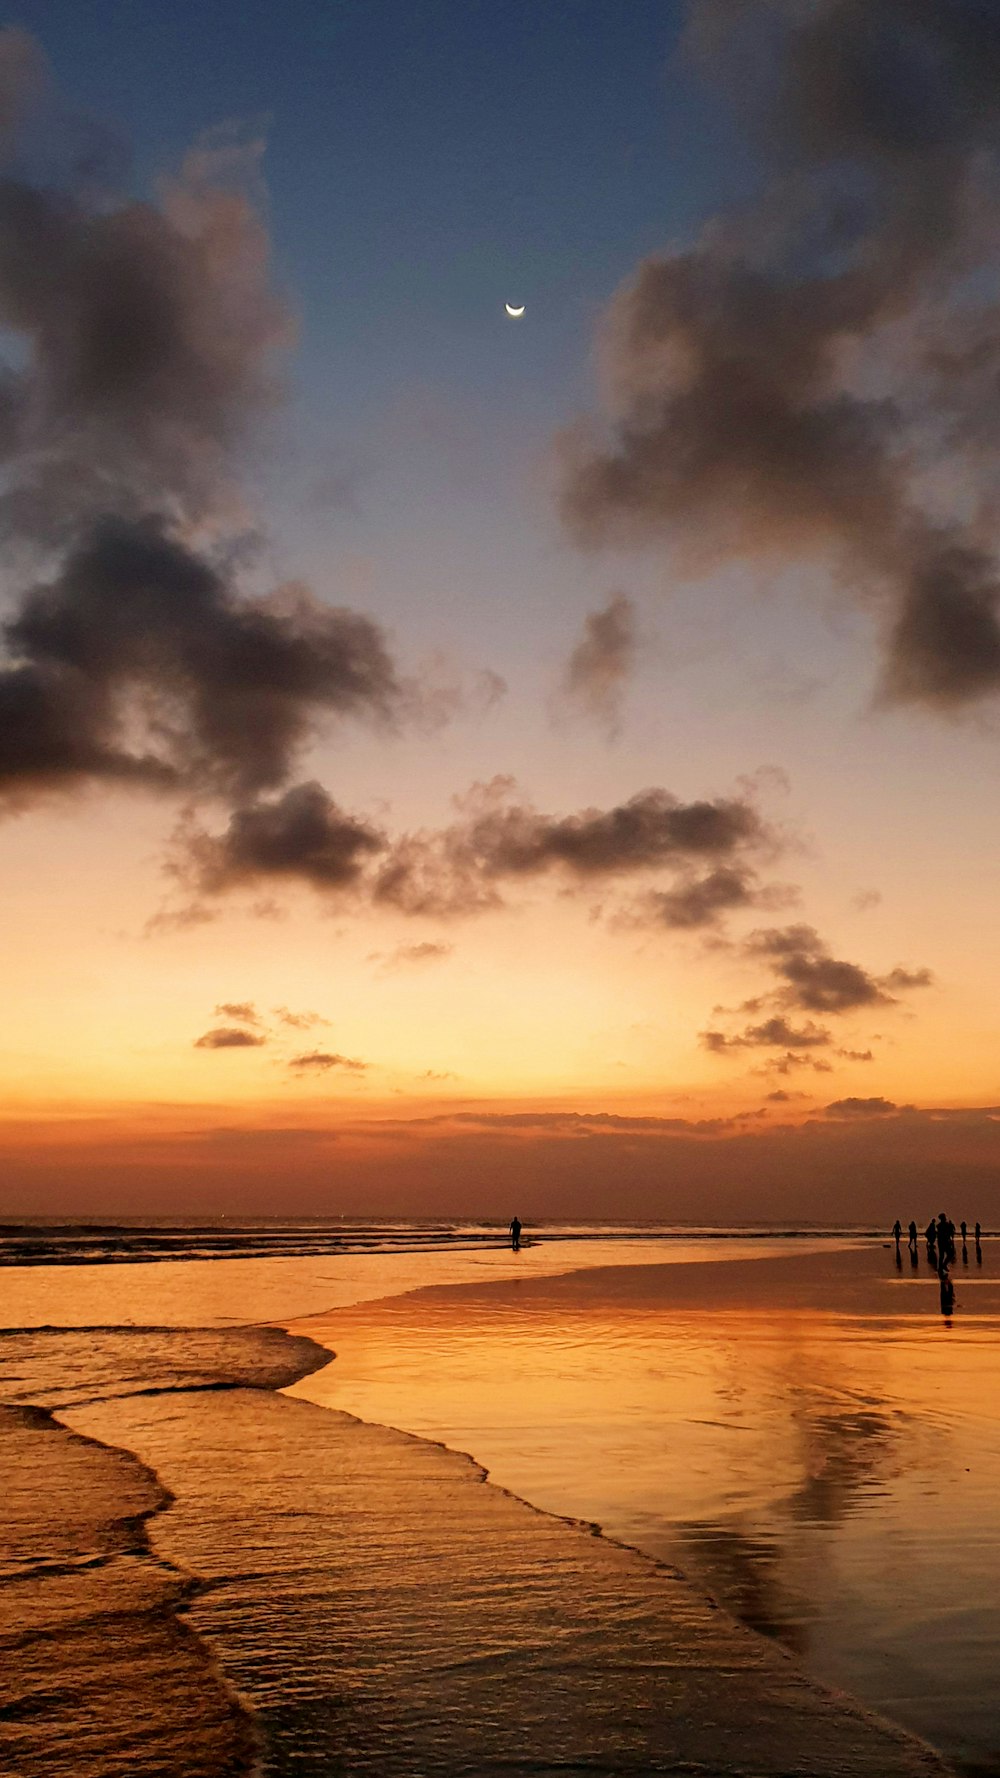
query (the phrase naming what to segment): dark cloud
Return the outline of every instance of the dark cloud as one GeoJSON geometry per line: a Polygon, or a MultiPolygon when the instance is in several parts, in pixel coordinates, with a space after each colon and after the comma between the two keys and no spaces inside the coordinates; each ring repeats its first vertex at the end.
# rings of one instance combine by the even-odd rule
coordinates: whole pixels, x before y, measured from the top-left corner
{"type": "Polygon", "coordinates": [[[770,846],[771,839],[757,811],[744,799],[683,802],[663,789],[646,790],[610,810],[587,809],[569,817],[550,817],[512,799],[516,787],[510,779],[498,778],[486,785],[477,785],[458,805],[461,819],[439,833],[406,836],[395,845],[376,877],[375,896],[413,913],[473,912],[498,903],[500,881],[532,878],[555,868],[577,883],[663,867],[684,871],[695,861],[721,861],[770,846]]]}
{"type": "Polygon", "coordinates": [[[601,723],[614,734],[620,717],[622,695],[634,665],[637,643],[634,604],[625,594],[613,594],[603,609],[589,614],[585,620],[583,636],[572,651],[564,673],[561,690],[570,704],[601,723]]]}
{"type": "Polygon", "coordinates": [[[289,1068],[303,1073],[313,1071],[322,1072],[334,1068],[340,1068],[352,1072],[364,1072],[369,1065],[360,1060],[329,1052],[315,1051],[298,1055],[290,1059],[288,1064],[289,1068]]]}
{"type": "MultiPolygon", "coordinates": [[[[289,310],[270,282],[267,239],[256,202],[261,144],[224,131],[197,147],[154,205],[122,197],[70,155],[62,187],[53,181],[63,126],[56,116],[44,182],[0,166],[0,325],[17,343],[0,385],[0,529],[15,606],[2,631],[7,659],[0,659],[0,800],[16,803],[93,780],[211,791],[238,798],[282,786],[318,725],[331,716],[386,716],[405,702],[380,631],[367,617],[325,605],[300,585],[249,598],[237,583],[254,541],[231,478],[238,448],[275,399],[274,354],[292,338],[289,310]]],[[[0,32],[0,143],[39,92],[40,55],[22,32],[0,32]]]]}
{"type": "Polygon", "coordinates": [[[649,892],[639,912],[651,923],[681,930],[703,929],[718,926],[725,915],[739,909],[751,907],[774,909],[787,906],[797,900],[797,891],[787,886],[760,885],[755,873],[747,866],[722,866],[701,877],[684,875],[670,890],[649,892]]]}
{"type": "Polygon", "coordinates": [[[266,1043],[266,1038],[257,1032],[237,1027],[218,1027],[209,1030],[194,1042],[194,1047],[213,1050],[232,1048],[260,1047],[266,1043]]]}
{"type": "Polygon", "coordinates": [[[0,671],[0,794],[19,795],[88,778],[139,780],[155,788],[202,787],[237,796],[280,785],[323,715],[388,714],[397,690],[391,664],[378,628],[358,614],[322,606],[303,587],[291,587],[254,602],[237,597],[223,572],[166,534],[160,522],[102,519],[67,557],[56,579],[33,589],[3,630],[12,664],[0,671]]]}
{"type": "Polygon", "coordinates": [[[767,1101],[773,1103],[789,1103],[796,1100],[808,1099],[810,1095],[801,1092],[776,1089],[766,1095],[767,1101]]]}
{"type": "Polygon", "coordinates": [[[562,512],[580,541],[596,544],[663,538],[700,568],[736,552],[780,562],[820,554],[857,596],[879,603],[884,650],[883,696],[952,709],[1000,689],[998,526],[992,494],[1000,453],[995,394],[1000,371],[1000,307],[993,296],[1000,257],[1000,11],[979,0],[818,0],[805,7],[766,0],[691,0],[691,36],[704,66],[727,84],[738,110],[758,103],[758,145],[774,168],[760,203],[737,215],[714,219],[694,245],[643,263],[612,306],[606,342],[614,401],[606,436],[579,433],[567,441],[562,512]]]}
{"type": "Polygon", "coordinates": [[[270,283],[269,246],[256,199],[263,143],[224,129],[204,139],[187,156],[175,178],[161,182],[158,204],[133,201],[81,169],[58,108],[42,120],[50,145],[44,174],[33,182],[23,159],[0,179],[0,320],[23,340],[27,363],[8,383],[7,476],[0,504],[0,530],[23,541],[62,542],[111,509],[125,518],[168,504],[189,522],[216,512],[230,496],[229,456],[250,421],[264,413],[275,399],[274,354],[293,337],[289,308],[270,283]]]}
{"type": "Polygon", "coordinates": [[[933,979],[928,969],[913,971],[897,968],[878,978],[860,965],[832,956],[814,928],[804,925],[795,925],[782,929],[765,929],[752,934],[746,943],[749,954],[761,957],[782,984],[781,994],[785,1006],[834,1015],[868,1006],[894,1004],[896,993],[930,985],[933,979]]]}
{"type": "Polygon", "coordinates": [[[370,858],[385,847],[385,838],[367,823],[343,813],[319,783],[311,782],[293,787],[275,800],[254,803],[235,809],[224,832],[214,835],[186,823],[176,837],[173,873],[203,894],[214,894],[271,878],[302,881],[321,891],[340,890],[357,884],[370,858]]]}
{"type": "Polygon", "coordinates": [[[653,892],[648,899],[651,913],[667,927],[684,929],[699,928],[716,924],[720,916],[736,908],[752,905],[754,898],[754,879],[750,871],[724,867],[663,892],[653,892]]]}
{"type": "Polygon", "coordinates": [[[882,1097],[870,1097],[866,1098],[849,1097],[829,1103],[824,1109],[828,1116],[846,1119],[884,1116],[898,1112],[902,1108],[882,1097]]]}
{"type": "MultiPolygon", "coordinates": [[[[803,1024],[794,1025],[787,1014],[819,1013],[830,1019],[871,1007],[895,1006],[898,994],[931,985],[933,978],[928,969],[909,970],[898,967],[878,977],[859,964],[833,956],[815,928],[799,923],[785,927],[754,930],[742,943],[743,955],[764,964],[778,984],[775,989],[742,1002],[742,1013],[767,1013],[766,1017],[733,1033],[714,1028],[701,1033],[701,1044],[717,1055],[754,1047],[783,1049],[785,1056],[768,1064],[768,1069],[788,1073],[805,1062],[795,1051],[830,1047],[834,1040],[830,1028],[808,1017],[803,1024]]],[[[872,1051],[839,1047],[835,1055],[852,1062],[871,1061],[872,1051]]],[[[818,1071],[829,1071],[830,1063],[810,1057],[810,1064],[818,1071]]]]}

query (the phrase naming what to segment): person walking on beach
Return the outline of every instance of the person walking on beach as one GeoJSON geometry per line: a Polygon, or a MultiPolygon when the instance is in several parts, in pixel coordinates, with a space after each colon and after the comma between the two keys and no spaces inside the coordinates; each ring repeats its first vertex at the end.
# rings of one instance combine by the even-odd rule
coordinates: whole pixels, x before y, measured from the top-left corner
{"type": "Polygon", "coordinates": [[[519,1251],[522,1228],[522,1223],[515,1214],[509,1226],[509,1231],[511,1239],[511,1246],[513,1251],[519,1251]]]}
{"type": "Polygon", "coordinates": [[[917,1253],[918,1237],[917,1224],[911,1219],[908,1226],[908,1245],[912,1253],[917,1253]]]}
{"type": "Polygon", "coordinates": [[[902,1230],[902,1226],[900,1221],[897,1216],[891,1232],[896,1246],[898,1248],[901,1240],[902,1230]]]}

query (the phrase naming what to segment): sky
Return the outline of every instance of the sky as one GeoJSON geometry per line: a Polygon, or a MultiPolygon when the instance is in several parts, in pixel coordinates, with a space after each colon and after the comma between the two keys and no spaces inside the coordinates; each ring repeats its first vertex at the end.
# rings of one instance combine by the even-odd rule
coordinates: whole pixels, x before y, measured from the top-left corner
{"type": "Polygon", "coordinates": [[[443,0],[140,7],[123,0],[25,0],[0,34],[0,621],[0,1215],[310,1214],[812,1221],[926,1219],[945,1193],[956,1216],[1000,1218],[996,757],[1000,651],[996,549],[1000,20],[977,0],[677,0],[676,4],[443,0]]]}

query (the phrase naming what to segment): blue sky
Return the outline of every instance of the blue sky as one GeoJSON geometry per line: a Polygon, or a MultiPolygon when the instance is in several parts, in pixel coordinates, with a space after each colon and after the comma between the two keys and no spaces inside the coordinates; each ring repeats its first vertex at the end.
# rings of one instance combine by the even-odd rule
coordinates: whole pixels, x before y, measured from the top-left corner
{"type": "Polygon", "coordinates": [[[501,389],[520,379],[529,410],[579,374],[579,345],[611,289],[642,254],[687,231],[745,176],[746,160],[690,72],[670,61],[681,11],[660,1],[511,0],[503,7],[470,0],[286,0],[286,4],[145,4],[140,0],[27,0],[8,17],[39,35],[72,102],[119,126],[134,148],[139,183],[163,171],[204,129],[232,120],[265,128],[275,251],[303,318],[302,380],[316,402],[370,403],[405,377],[501,389]],[[531,324],[517,335],[498,324],[505,298],[526,303],[531,324]]]}

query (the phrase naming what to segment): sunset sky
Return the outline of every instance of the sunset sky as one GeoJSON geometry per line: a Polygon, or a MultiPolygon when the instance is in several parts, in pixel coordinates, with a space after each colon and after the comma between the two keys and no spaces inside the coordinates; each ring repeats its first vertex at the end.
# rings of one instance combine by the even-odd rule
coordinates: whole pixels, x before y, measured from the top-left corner
{"type": "Polygon", "coordinates": [[[0,422],[4,637],[0,666],[1,1215],[267,1212],[833,1220],[930,1214],[947,1188],[955,1215],[1000,1217],[1000,862],[995,785],[1000,681],[995,483],[1000,455],[1000,17],[986,0],[545,0],[285,0],[285,4],[24,0],[0,37],[0,422]]]}

